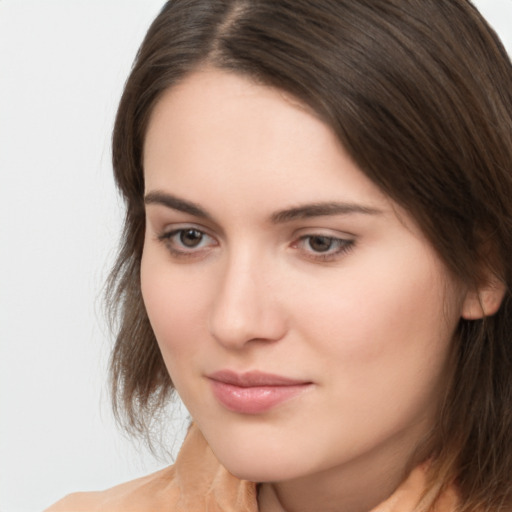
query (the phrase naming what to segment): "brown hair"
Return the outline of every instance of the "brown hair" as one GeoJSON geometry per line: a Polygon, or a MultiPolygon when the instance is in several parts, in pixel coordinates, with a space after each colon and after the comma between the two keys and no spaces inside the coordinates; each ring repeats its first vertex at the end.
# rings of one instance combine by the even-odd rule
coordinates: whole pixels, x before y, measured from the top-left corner
{"type": "Polygon", "coordinates": [[[122,247],[109,284],[109,300],[113,313],[119,314],[118,334],[111,361],[111,372],[114,407],[132,431],[145,432],[153,417],[163,408],[173,388],[147,317],[141,295],[139,270],[145,226],[142,156],[145,133],[152,110],[163,92],[200,66],[207,65],[242,74],[261,83],[281,88],[310,106],[330,125],[361,170],[395,201],[409,211],[451,271],[470,286],[478,286],[490,271],[506,284],[505,297],[497,315],[476,321],[461,320],[454,342],[455,374],[431,439],[432,479],[439,489],[456,479],[461,494],[463,511],[486,510],[500,511],[512,506],[512,303],[510,289],[512,278],[512,65],[499,39],[468,0],[193,0],[168,1],[150,28],[141,47],[121,99],[113,136],[113,161],[116,180],[127,205],[122,247]]]}

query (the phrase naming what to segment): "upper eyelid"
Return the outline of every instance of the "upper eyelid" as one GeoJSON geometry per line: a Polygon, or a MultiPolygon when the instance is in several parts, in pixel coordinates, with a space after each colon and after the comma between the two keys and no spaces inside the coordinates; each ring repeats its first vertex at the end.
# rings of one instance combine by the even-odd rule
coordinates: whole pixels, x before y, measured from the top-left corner
{"type": "Polygon", "coordinates": [[[199,232],[204,236],[209,238],[215,241],[216,238],[204,229],[198,228],[195,226],[187,226],[183,227],[178,227],[171,229],[167,230],[163,230],[159,237],[164,238],[170,238],[177,235],[182,232],[189,230],[193,230],[199,232]]]}
{"type": "Polygon", "coordinates": [[[167,223],[160,229],[155,229],[160,235],[164,236],[167,234],[171,234],[173,233],[190,229],[196,230],[212,238],[218,238],[218,235],[214,235],[211,229],[201,224],[193,222],[178,222],[174,223],[167,223]]]}
{"type": "MultiPolygon", "coordinates": [[[[184,209],[178,209],[170,207],[158,201],[151,201],[145,203],[146,220],[150,220],[155,217],[157,220],[160,216],[160,212],[169,212],[179,217],[186,217],[182,220],[173,220],[168,223],[173,224],[192,224],[206,230],[215,232],[218,236],[225,237],[225,231],[220,224],[215,221],[210,215],[196,214],[195,212],[184,209]]],[[[280,221],[273,222],[274,227],[278,226],[295,231],[312,231],[321,230],[334,231],[351,237],[356,235],[346,231],[339,230],[335,227],[330,227],[331,222],[327,219],[333,219],[340,218],[340,214],[325,214],[321,214],[288,219],[282,222],[280,221]],[[322,226],[322,221],[319,219],[323,219],[328,225],[322,226]],[[293,226],[297,224],[303,224],[303,226],[297,228],[293,226]]],[[[361,208],[364,213],[373,214],[382,213],[378,210],[366,209],[361,208]]],[[[359,210],[346,214],[341,217],[352,217],[354,213],[357,216],[362,215],[359,210]]]]}
{"type": "Polygon", "coordinates": [[[348,245],[354,243],[355,239],[352,237],[348,238],[321,234],[307,234],[299,237],[294,244],[297,244],[306,240],[316,237],[322,238],[326,238],[339,243],[348,245]]]}
{"type": "Polygon", "coordinates": [[[300,235],[297,240],[301,240],[310,238],[319,237],[326,238],[343,242],[353,241],[354,237],[337,236],[335,235],[320,233],[306,233],[308,234],[300,235]]]}
{"type": "Polygon", "coordinates": [[[311,227],[308,226],[294,230],[294,237],[299,238],[310,236],[323,236],[335,239],[346,240],[353,240],[357,238],[356,234],[346,231],[334,228],[328,227],[311,227]]]}
{"type": "Polygon", "coordinates": [[[146,222],[155,226],[155,231],[162,231],[166,227],[156,229],[158,226],[177,225],[188,225],[196,227],[200,230],[209,233],[214,232],[220,236],[225,235],[222,227],[215,222],[210,216],[206,216],[196,215],[192,212],[170,208],[158,202],[149,202],[145,204],[145,214],[146,222]]]}
{"type": "MultiPolygon", "coordinates": [[[[354,241],[357,237],[355,234],[330,227],[312,226],[304,226],[294,230],[287,236],[292,244],[297,243],[301,240],[309,237],[320,236],[330,238],[334,240],[349,241],[354,241]]],[[[154,231],[158,237],[169,235],[183,230],[192,229],[196,230],[207,236],[219,241],[224,238],[223,233],[216,230],[199,222],[189,221],[184,220],[180,222],[166,222],[162,227],[158,227],[158,222],[154,222],[154,231]]]]}

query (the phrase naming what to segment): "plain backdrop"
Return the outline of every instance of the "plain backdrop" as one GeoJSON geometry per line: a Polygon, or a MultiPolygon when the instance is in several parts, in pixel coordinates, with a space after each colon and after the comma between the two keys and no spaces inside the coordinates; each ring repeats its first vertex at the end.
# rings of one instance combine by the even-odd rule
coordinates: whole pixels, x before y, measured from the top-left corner
{"type": "MultiPolygon", "coordinates": [[[[106,369],[111,341],[101,308],[102,287],[115,252],[123,210],[112,181],[110,159],[110,134],[117,102],[137,48],[149,24],[163,4],[163,0],[0,0],[0,419],[0,512],[39,511],[70,491],[101,489],[158,469],[168,462],[154,459],[144,447],[126,439],[116,427],[110,411],[106,380],[106,369]]],[[[476,3],[512,52],[512,0],[481,0],[476,3]]],[[[169,427],[169,447],[175,451],[181,441],[187,417],[183,409],[169,427]]]]}

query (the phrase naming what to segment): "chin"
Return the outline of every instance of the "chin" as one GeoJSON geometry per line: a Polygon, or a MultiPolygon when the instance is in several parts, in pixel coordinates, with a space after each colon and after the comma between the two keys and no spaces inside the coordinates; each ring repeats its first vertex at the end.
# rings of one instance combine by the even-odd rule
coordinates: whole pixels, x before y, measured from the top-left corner
{"type": "Polygon", "coordinates": [[[238,443],[227,437],[228,445],[223,439],[220,443],[210,442],[210,446],[219,462],[232,474],[238,478],[254,482],[272,482],[290,480],[312,471],[310,460],[304,468],[304,459],[299,448],[294,449],[288,454],[285,445],[280,450],[276,448],[275,443],[262,441],[247,443],[238,443]]]}
{"type": "Polygon", "coordinates": [[[263,460],[249,460],[249,457],[241,460],[237,457],[238,460],[232,460],[228,458],[225,460],[219,458],[222,465],[233,475],[240,479],[258,483],[265,482],[273,482],[290,480],[298,477],[297,466],[283,461],[272,460],[279,458],[274,454],[271,458],[267,457],[263,460]]]}
{"type": "Polygon", "coordinates": [[[219,462],[232,474],[240,479],[256,482],[272,482],[290,480],[315,472],[325,451],[318,445],[317,438],[311,430],[315,430],[313,426],[309,429],[293,428],[295,422],[293,415],[286,415],[286,419],[291,418],[292,421],[284,421],[282,415],[276,414],[271,417],[245,416],[227,415],[221,418],[216,414],[206,418],[197,414],[195,421],[219,462]]]}

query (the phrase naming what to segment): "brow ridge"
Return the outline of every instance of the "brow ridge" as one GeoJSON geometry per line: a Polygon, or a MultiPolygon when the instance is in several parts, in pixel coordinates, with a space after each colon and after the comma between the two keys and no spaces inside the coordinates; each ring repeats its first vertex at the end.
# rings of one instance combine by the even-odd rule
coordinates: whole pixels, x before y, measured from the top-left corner
{"type": "Polygon", "coordinates": [[[302,219],[324,216],[357,214],[372,215],[377,215],[383,212],[375,208],[354,203],[344,202],[321,202],[301,205],[274,213],[271,217],[272,223],[284,223],[302,219]]]}
{"type": "Polygon", "coordinates": [[[144,202],[146,205],[153,204],[157,204],[201,218],[208,219],[212,219],[212,216],[205,210],[197,204],[187,200],[182,199],[167,193],[159,191],[152,191],[145,195],[144,202]]]}
{"type": "MultiPolygon", "coordinates": [[[[306,204],[286,209],[273,213],[270,218],[272,223],[277,224],[286,223],[291,221],[323,216],[344,215],[356,214],[373,215],[381,214],[383,212],[372,207],[362,205],[355,203],[330,201],[332,202],[319,202],[306,204]]],[[[145,195],[144,200],[144,204],[157,204],[201,218],[212,220],[213,218],[207,211],[195,203],[161,191],[152,191],[145,195]]]]}

